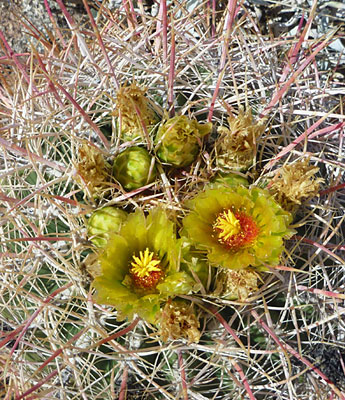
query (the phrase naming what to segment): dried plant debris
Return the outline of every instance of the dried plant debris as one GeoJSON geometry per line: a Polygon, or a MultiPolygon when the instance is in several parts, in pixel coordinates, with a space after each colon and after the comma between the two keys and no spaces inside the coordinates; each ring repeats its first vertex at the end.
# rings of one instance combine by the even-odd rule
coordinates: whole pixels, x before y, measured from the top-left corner
{"type": "Polygon", "coordinates": [[[168,301],[162,311],[160,322],[160,334],[163,341],[165,342],[169,339],[174,340],[183,338],[187,339],[189,343],[198,343],[200,339],[201,334],[198,328],[200,325],[198,320],[194,312],[193,304],[182,301],[176,300],[174,301],[168,301]]]}
{"type": "Polygon", "coordinates": [[[88,191],[94,196],[98,195],[105,190],[110,187],[111,177],[111,170],[110,166],[106,161],[101,151],[87,143],[85,143],[80,146],[79,150],[77,166],[77,171],[80,176],[77,176],[87,188],[88,191]]]}
{"type": "Polygon", "coordinates": [[[222,126],[218,127],[218,132],[220,136],[217,141],[215,146],[216,152],[216,161],[218,166],[225,169],[240,170],[246,170],[252,165],[256,151],[256,138],[265,131],[265,127],[264,122],[256,123],[253,120],[251,108],[245,113],[242,108],[237,116],[232,115],[227,118],[228,123],[228,127],[222,126]]]}
{"type": "Polygon", "coordinates": [[[102,272],[98,252],[94,253],[89,253],[86,257],[81,267],[82,270],[86,271],[86,272],[89,276],[90,279],[94,279],[97,277],[102,275],[102,272]]]}
{"type": "Polygon", "coordinates": [[[320,185],[324,180],[321,178],[317,178],[314,176],[318,173],[319,168],[315,166],[309,165],[309,160],[305,159],[283,167],[279,169],[270,186],[270,191],[285,210],[291,211],[295,211],[302,202],[315,196],[318,194],[320,185]]]}
{"type": "Polygon", "coordinates": [[[233,270],[225,269],[221,269],[218,273],[216,277],[216,285],[215,289],[212,294],[228,300],[233,300],[246,301],[258,288],[258,280],[259,276],[257,272],[247,269],[237,271],[233,270]]]}

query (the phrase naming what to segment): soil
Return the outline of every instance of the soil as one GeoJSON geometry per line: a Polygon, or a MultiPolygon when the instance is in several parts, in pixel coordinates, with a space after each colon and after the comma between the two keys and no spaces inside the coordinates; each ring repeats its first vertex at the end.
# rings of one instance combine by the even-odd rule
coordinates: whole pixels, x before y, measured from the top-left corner
{"type": "MultiPolygon", "coordinates": [[[[43,0],[0,0],[0,29],[4,35],[10,47],[17,53],[25,52],[30,49],[30,36],[33,37],[29,32],[30,28],[34,28],[46,36],[48,31],[53,30],[53,26],[50,20],[43,0]],[[23,22],[27,25],[28,29],[23,28],[23,22]]],[[[63,0],[68,11],[76,21],[80,21],[85,15],[85,11],[82,0],[63,0]]],[[[52,13],[58,26],[64,28],[68,28],[66,21],[61,10],[56,1],[48,0],[49,5],[52,13]]],[[[0,55],[4,55],[4,46],[0,40],[0,55]]]]}

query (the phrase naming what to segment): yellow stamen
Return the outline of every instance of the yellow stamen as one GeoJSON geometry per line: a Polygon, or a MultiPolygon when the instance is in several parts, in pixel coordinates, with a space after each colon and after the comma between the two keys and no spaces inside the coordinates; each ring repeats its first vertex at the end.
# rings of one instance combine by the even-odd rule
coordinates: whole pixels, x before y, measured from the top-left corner
{"type": "Polygon", "coordinates": [[[146,248],[144,252],[140,251],[139,253],[139,257],[133,255],[134,262],[131,263],[132,267],[131,272],[141,278],[150,275],[150,272],[156,271],[160,271],[162,269],[156,266],[160,264],[160,260],[153,259],[155,253],[151,252],[150,252],[148,248],[146,248]]]}
{"type": "Polygon", "coordinates": [[[226,241],[228,238],[239,233],[241,229],[240,222],[230,210],[227,210],[220,214],[216,220],[214,225],[213,226],[214,229],[218,231],[218,235],[219,239],[226,241]]]}

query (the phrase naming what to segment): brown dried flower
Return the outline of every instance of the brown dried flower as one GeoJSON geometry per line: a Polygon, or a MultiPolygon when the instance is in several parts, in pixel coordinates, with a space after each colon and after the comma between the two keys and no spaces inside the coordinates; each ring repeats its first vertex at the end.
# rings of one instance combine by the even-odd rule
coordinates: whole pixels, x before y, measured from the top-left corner
{"type": "Polygon", "coordinates": [[[218,166],[235,170],[244,170],[250,167],[254,158],[256,150],[256,138],[264,131],[265,126],[262,122],[258,123],[254,123],[253,121],[251,109],[245,112],[241,109],[237,117],[232,115],[227,118],[229,126],[229,128],[222,126],[217,129],[220,136],[216,144],[217,162],[218,166]]]}
{"type": "Polygon", "coordinates": [[[115,116],[121,116],[121,124],[122,138],[125,140],[132,140],[138,137],[145,137],[145,131],[144,126],[148,132],[157,121],[155,113],[149,106],[148,100],[145,96],[145,91],[136,85],[136,83],[133,83],[127,87],[127,83],[117,91],[115,116]]]}
{"type": "Polygon", "coordinates": [[[173,340],[183,338],[187,338],[189,343],[198,343],[200,339],[199,323],[193,309],[193,304],[189,304],[184,301],[173,301],[169,300],[163,308],[160,323],[160,333],[162,340],[166,342],[169,338],[173,340]]]}
{"type": "Polygon", "coordinates": [[[311,166],[309,164],[309,159],[304,159],[306,160],[296,162],[296,163],[282,167],[278,172],[274,179],[272,184],[269,189],[270,191],[285,210],[294,211],[301,203],[303,201],[316,195],[319,190],[320,183],[324,181],[322,178],[315,178],[315,174],[319,171],[319,167],[311,166]]]}
{"type": "Polygon", "coordinates": [[[213,293],[214,296],[225,298],[229,300],[235,300],[244,301],[248,299],[249,295],[253,292],[257,290],[258,286],[258,275],[256,272],[249,270],[236,270],[222,269],[218,274],[216,280],[216,287],[213,293]]]}
{"type": "Polygon", "coordinates": [[[88,189],[92,195],[97,195],[100,191],[109,186],[110,176],[111,169],[109,164],[105,160],[101,152],[87,143],[85,143],[80,147],[79,152],[79,157],[77,165],[77,170],[80,178],[86,185],[88,189]]]}
{"type": "Polygon", "coordinates": [[[86,256],[86,257],[82,265],[82,270],[86,271],[91,278],[93,279],[99,276],[101,276],[102,272],[99,260],[99,254],[97,253],[91,253],[86,256]]]}

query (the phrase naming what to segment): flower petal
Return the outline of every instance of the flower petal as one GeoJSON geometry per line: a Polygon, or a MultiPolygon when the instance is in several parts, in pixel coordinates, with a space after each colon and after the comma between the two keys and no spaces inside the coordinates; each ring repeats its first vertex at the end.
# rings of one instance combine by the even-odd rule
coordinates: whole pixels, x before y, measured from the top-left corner
{"type": "Polygon", "coordinates": [[[131,250],[128,241],[124,237],[117,234],[113,234],[110,238],[107,245],[104,250],[100,257],[100,260],[102,272],[102,276],[106,276],[109,281],[117,280],[122,281],[127,273],[129,266],[128,261],[131,254],[131,250]]]}

